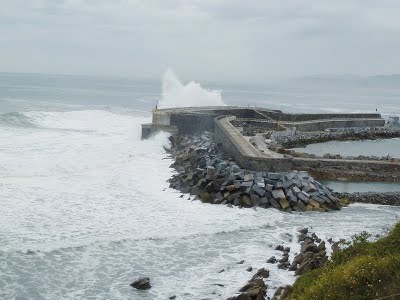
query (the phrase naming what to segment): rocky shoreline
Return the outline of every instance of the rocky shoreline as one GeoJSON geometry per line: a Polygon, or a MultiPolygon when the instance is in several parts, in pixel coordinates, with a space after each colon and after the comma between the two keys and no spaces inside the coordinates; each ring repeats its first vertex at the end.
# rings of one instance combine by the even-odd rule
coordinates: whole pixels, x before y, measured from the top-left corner
{"type": "Polygon", "coordinates": [[[170,180],[170,187],[185,193],[189,193],[203,202],[214,204],[223,204],[244,207],[251,207],[274,208],[286,211],[317,211],[322,212],[341,209],[341,205],[339,200],[330,189],[312,178],[307,172],[295,171],[282,173],[258,172],[242,169],[232,160],[223,153],[216,145],[212,133],[204,133],[199,136],[170,136],[171,147],[168,151],[175,161],[171,166],[178,172],[170,180]]]}
{"type": "Polygon", "coordinates": [[[382,161],[399,162],[400,160],[400,159],[392,157],[389,155],[382,156],[380,157],[371,155],[371,156],[360,155],[356,156],[343,156],[339,154],[336,154],[326,153],[321,156],[320,156],[313,154],[302,152],[295,151],[291,149],[286,149],[284,150],[279,150],[280,153],[288,154],[295,157],[307,158],[311,158],[316,159],[316,158],[329,159],[334,159],[355,160],[367,160],[382,161]]]}
{"type": "Polygon", "coordinates": [[[365,192],[361,193],[357,192],[355,193],[335,193],[337,197],[348,199],[351,202],[366,203],[382,205],[400,206],[400,192],[365,192]]]}
{"type": "MultiPolygon", "coordinates": [[[[282,252],[282,257],[278,259],[274,257],[269,258],[266,262],[270,264],[278,263],[278,268],[290,271],[294,271],[296,275],[302,275],[308,272],[322,267],[328,261],[327,248],[326,242],[321,240],[315,233],[310,233],[307,228],[298,229],[298,241],[300,244],[300,253],[295,253],[292,263],[289,259],[290,248],[281,244],[276,246],[275,249],[282,252]]],[[[228,298],[228,300],[260,300],[269,299],[276,300],[285,299],[292,287],[289,285],[278,287],[275,292],[272,298],[266,296],[268,287],[263,280],[269,278],[270,274],[269,270],[261,267],[253,276],[239,291],[238,295],[228,298]]],[[[339,242],[333,242],[332,239],[328,239],[327,242],[331,249],[331,251],[335,251],[339,249],[339,242]]]]}
{"type": "Polygon", "coordinates": [[[331,141],[346,141],[369,140],[395,138],[400,137],[400,128],[396,127],[384,127],[382,128],[357,128],[333,131],[315,132],[297,132],[293,135],[272,135],[273,139],[271,140],[276,147],[287,148],[285,149],[292,148],[303,147],[309,144],[326,142],[331,141]]]}

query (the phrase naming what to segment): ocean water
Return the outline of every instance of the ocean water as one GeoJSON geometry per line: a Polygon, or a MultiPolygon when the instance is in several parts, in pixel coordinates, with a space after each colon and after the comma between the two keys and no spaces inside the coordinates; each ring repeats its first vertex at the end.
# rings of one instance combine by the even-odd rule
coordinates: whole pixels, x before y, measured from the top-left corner
{"type": "MultiPolygon", "coordinates": [[[[0,180],[1,202],[0,225],[0,299],[166,299],[174,294],[179,299],[223,299],[234,294],[252,275],[258,268],[265,267],[272,271],[267,283],[269,296],[278,286],[294,281],[294,275],[265,262],[271,255],[280,256],[274,247],[281,243],[292,247],[292,254],[299,250],[295,235],[299,228],[308,227],[323,238],[347,238],[364,230],[380,235],[400,218],[400,208],[374,205],[352,205],[338,212],[290,214],[271,209],[242,209],[211,205],[189,200],[176,191],[168,188],[167,180],[174,171],[168,167],[172,162],[161,147],[167,144],[167,135],[162,133],[146,141],[140,141],[140,124],[150,120],[150,111],[161,92],[160,83],[149,81],[46,75],[0,74],[0,180]],[[147,291],[136,291],[128,285],[140,276],[150,276],[153,287],[147,291]],[[247,266],[253,266],[254,272],[246,272],[247,266]],[[244,264],[236,264],[244,258],[244,264]]],[[[226,94],[221,86],[222,95],[236,95],[232,101],[224,97],[225,103],[240,104],[253,95],[251,90],[245,95],[229,90],[226,94]]],[[[256,103],[268,106],[270,100],[256,103]]]]}

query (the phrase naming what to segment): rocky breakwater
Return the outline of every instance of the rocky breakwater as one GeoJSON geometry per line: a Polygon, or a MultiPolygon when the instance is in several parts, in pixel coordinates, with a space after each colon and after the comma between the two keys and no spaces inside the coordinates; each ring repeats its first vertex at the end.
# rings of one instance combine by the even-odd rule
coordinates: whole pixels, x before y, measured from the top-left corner
{"type": "Polygon", "coordinates": [[[303,147],[309,144],[319,143],[331,141],[345,141],[368,140],[395,138],[400,137],[400,128],[392,127],[384,127],[382,128],[354,128],[335,131],[301,132],[296,130],[296,134],[272,134],[271,139],[272,139],[271,148],[279,149],[280,148],[290,148],[303,147]]]}
{"type": "Polygon", "coordinates": [[[211,133],[205,133],[199,136],[170,136],[171,147],[168,151],[175,160],[171,167],[175,168],[177,172],[170,180],[170,187],[185,193],[189,193],[204,202],[214,204],[225,204],[231,206],[273,208],[288,211],[318,211],[322,212],[340,209],[340,202],[330,189],[312,178],[308,173],[296,171],[283,173],[263,172],[258,172],[242,169],[221,150],[217,146],[211,133]]]}
{"type": "Polygon", "coordinates": [[[381,205],[385,205],[400,206],[400,192],[383,192],[385,193],[377,192],[358,192],[354,193],[337,193],[335,194],[339,197],[348,199],[351,202],[368,203],[381,205]]]}

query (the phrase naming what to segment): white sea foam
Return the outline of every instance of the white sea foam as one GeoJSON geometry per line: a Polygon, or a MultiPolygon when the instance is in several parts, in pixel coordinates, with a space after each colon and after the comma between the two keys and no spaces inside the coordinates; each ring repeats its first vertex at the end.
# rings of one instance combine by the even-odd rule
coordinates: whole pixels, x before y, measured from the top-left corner
{"type": "Polygon", "coordinates": [[[169,69],[163,74],[162,87],[162,97],[159,103],[159,108],[183,107],[198,106],[221,106],[225,105],[222,99],[221,91],[215,90],[210,90],[202,87],[199,83],[192,81],[186,84],[182,83],[172,70],[173,69],[169,69]]]}
{"type": "Polygon", "coordinates": [[[225,299],[233,294],[249,279],[258,268],[265,267],[271,270],[271,275],[267,282],[270,295],[279,285],[293,282],[294,275],[265,262],[271,256],[280,254],[273,248],[280,243],[291,246],[294,254],[298,248],[294,235],[299,227],[308,227],[323,238],[345,238],[364,230],[377,234],[395,222],[400,215],[400,208],[365,205],[352,206],[339,212],[290,214],[271,209],[239,209],[187,200],[189,194],[180,199],[180,193],[169,188],[167,180],[173,172],[162,146],[167,143],[167,134],[160,134],[146,141],[140,141],[140,124],[147,120],[144,118],[98,110],[63,112],[32,112],[24,113],[37,127],[0,127],[1,146],[0,151],[0,181],[2,201],[0,219],[0,298],[8,299],[13,298],[76,299],[81,298],[120,299],[166,299],[173,295],[180,299],[225,299]],[[129,285],[136,277],[150,275],[153,288],[147,292],[133,290],[129,285]],[[248,266],[253,266],[253,273],[245,272],[248,266]],[[246,262],[242,265],[236,264],[243,258],[246,262]]]}

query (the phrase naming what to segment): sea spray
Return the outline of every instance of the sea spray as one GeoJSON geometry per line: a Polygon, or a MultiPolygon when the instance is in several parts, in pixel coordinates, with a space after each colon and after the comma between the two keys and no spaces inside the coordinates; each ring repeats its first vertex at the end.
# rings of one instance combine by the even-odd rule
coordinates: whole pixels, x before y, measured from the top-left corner
{"type": "Polygon", "coordinates": [[[201,106],[222,106],[226,104],[222,100],[221,91],[215,90],[209,90],[202,87],[199,83],[192,81],[186,84],[183,84],[171,69],[167,69],[163,76],[162,87],[162,97],[158,108],[184,107],[201,106]]]}

